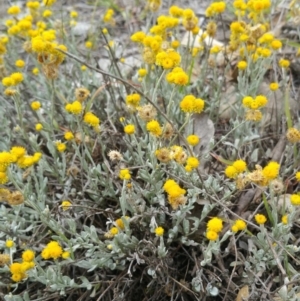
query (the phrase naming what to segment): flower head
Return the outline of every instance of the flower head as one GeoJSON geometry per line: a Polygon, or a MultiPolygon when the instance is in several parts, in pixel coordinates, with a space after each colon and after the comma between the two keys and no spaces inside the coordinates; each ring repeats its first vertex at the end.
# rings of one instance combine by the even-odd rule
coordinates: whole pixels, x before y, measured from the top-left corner
{"type": "Polygon", "coordinates": [[[156,120],[151,120],[153,121],[149,121],[146,126],[148,132],[149,131],[153,136],[158,137],[162,134],[162,129],[158,121],[156,120]]]}
{"type": "Polygon", "coordinates": [[[50,241],[42,251],[41,255],[43,259],[57,259],[61,256],[63,252],[62,248],[59,243],[55,241],[50,241]]]}
{"type": "Polygon", "coordinates": [[[64,200],[61,205],[61,206],[63,210],[64,211],[69,210],[72,205],[72,203],[70,201],[66,200],[64,200]]]}
{"type": "Polygon", "coordinates": [[[255,219],[257,223],[258,224],[262,224],[266,223],[267,219],[265,215],[261,214],[257,214],[255,215],[255,219]]]}
{"type": "Polygon", "coordinates": [[[218,237],[218,233],[212,230],[208,230],[206,233],[206,238],[209,240],[213,241],[217,240],[219,236],[218,237]]]}
{"type": "Polygon", "coordinates": [[[119,173],[119,178],[122,180],[130,180],[131,178],[131,177],[130,173],[128,169],[121,169],[119,173]]]}
{"type": "Polygon", "coordinates": [[[35,256],[35,252],[31,250],[27,249],[29,250],[25,250],[22,254],[22,257],[23,261],[28,262],[29,262],[33,261],[35,256]]]}
{"type": "Polygon", "coordinates": [[[124,132],[127,134],[131,135],[135,133],[135,126],[133,124],[129,124],[128,126],[127,124],[124,128],[124,132]]]}
{"type": "Polygon", "coordinates": [[[209,231],[213,231],[217,233],[221,232],[223,228],[223,223],[222,219],[218,218],[219,217],[215,217],[211,219],[210,219],[207,224],[207,230],[209,231]]]}
{"type": "Polygon", "coordinates": [[[163,236],[164,232],[164,229],[161,227],[157,227],[156,229],[155,227],[155,232],[156,236],[163,236]]]}
{"type": "Polygon", "coordinates": [[[12,248],[14,245],[14,241],[12,240],[6,240],[5,244],[6,248],[12,248]]]}

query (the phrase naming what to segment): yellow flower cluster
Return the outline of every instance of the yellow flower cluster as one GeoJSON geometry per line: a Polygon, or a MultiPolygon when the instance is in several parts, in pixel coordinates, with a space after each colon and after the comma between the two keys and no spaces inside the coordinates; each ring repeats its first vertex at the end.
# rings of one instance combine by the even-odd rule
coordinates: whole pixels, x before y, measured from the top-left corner
{"type": "Polygon", "coordinates": [[[219,1],[221,2],[214,2],[207,8],[205,13],[206,15],[206,17],[211,17],[213,16],[224,12],[226,8],[226,3],[223,1],[219,1]]]}
{"type": "Polygon", "coordinates": [[[2,81],[3,86],[8,87],[12,86],[16,86],[21,83],[24,79],[23,74],[19,72],[14,72],[16,73],[12,73],[10,76],[6,77],[3,78],[2,81]]]}
{"type": "MultiPolygon", "coordinates": [[[[179,47],[179,42],[173,39],[172,30],[180,24],[183,24],[186,30],[192,31],[194,33],[198,33],[199,29],[197,25],[198,24],[198,20],[194,12],[190,9],[186,9],[184,10],[176,6],[172,6],[169,10],[170,16],[161,15],[156,19],[156,24],[150,28],[150,34],[148,35],[140,30],[131,36],[131,40],[143,46],[143,59],[146,64],[152,64],[156,63],[158,66],[162,66],[165,69],[169,70],[179,65],[181,58],[179,54],[174,50],[179,47]]],[[[167,78],[168,81],[179,85],[186,85],[188,78],[181,68],[181,73],[177,75],[178,80],[174,78],[172,80],[167,78]],[[178,78],[180,74],[181,79],[178,78]]],[[[176,72],[180,73],[178,68],[177,70],[173,70],[175,75],[176,72]]]]}
{"type": "Polygon", "coordinates": [[[245,107],[249,110],[246,111],[246,120],[253,121],[260,121],[262,117],[262,115],[260,111],[258,110],[265,106],[268,102],[268,99],[263,95],[259,95],[254,98],[250,96],[247,96],[243,98],[242,102],[244,107],[245,107]]]}
{"type": "Polygon", "coordinates": [[[42,64],[42,68],[47,78],[54,79],[58,76],[58,69],[59,65],[63,62],[65,58],[65,54],[59,50],[67,51],[67,47],[62,44],[58,44],[55,42],[56,34],[55,30],[42,30],[37,34],[32,37],[31,42],[29,46],[26,50],[29,52],[33,52],[37,54],[37,58],[38,62],[42,64]]]}
{"type": "Polygon", "coordinates": [[[162,51],[157,54],[156,57],[156,63],[158,66],[162,66],[165,69],[171,69],[175,67],[180,63],[181,59],[181,57],[179,53],[172,49],[167,49],[166,51],[162,51]]]}
{"type": "Polygon", "coordinates": [[[180,86],[184,86],[188,84],[189,78],[188,76],[183,69],[179,67],[175,67],[171,72],[166,75],[166,79],[168,83],[173,84],[180,86]]]}
{"type": "Polygon", "coordinates": [[[239,219],[237,219],[234,223],[231,228],[232,232],[237,233],[238,231],[242,231],[246,229],[247,225],[243,220],[239,219]]]}
{"type": "Polygon", "coordinates": [[[219,232],[221,232],[223,228],[223,223],[222,219],[218,218],[219,217],[215,217],[211,219],[210,219],[207,224],[207,228],[206,237],[207,239],[213,241],[217,240],[219,236],[219,232]]]}
{"type": "Polygon", "coordinates": [[[41,256],[41,257],[46,260],[51,259],[57,259],[62,256],[63,252],[63,250],[60,244],[56,241],[51,241],[51,243],[50,241],[42,251],[41,256]]]}
{"type": "Polygon", "coordinates": [[[205,104],[204,100],[203,100],[200,98],[196,98],[196,97],[192,95],[188,95],[184,97],[180,103],[180,106],[181,110],[187,113],[200,113],[203,111],[205,104]]]}
{"type": "Polygon", "coordinates": [[[65,107],[66,111],[75,115],[77,115],[81,113],[83,109],[80,101],[77,100],[72,103],[68,103],[65,107]]]}
{"type": "Polygon", "coordinates": [[[270,161],[262,170],[262,166],[256,165],[256,169],[253,171],[247,174],[247,176],[246,176],[248,180],[249,181],[261,186],[267,186],[272,180],[276,179],[279,175],[280,166],[281,165],[276,162],[270,161]]]}
{"type": "Polygon", "coordinates": [[[15,262],[10,265],[10,271],[12,275],[11,278],[14,282],[19,282],[26,278],[27,278],[27,276],[26,272],[35,266],[34,260],[35,256],[35,253],[31,250],[26,250],[22,253],[22,257],[23,261],[21,263],[15,262]]]}
{"type": "Polygon", "coordinates": [[[26,168],[36,163],[40,160],[42,154],[37,152],[32,156],[26,155],[26,151],[25,148],[19,146],[15,146],[11,148],[10,152],[5,152],[7,151],[0,152],[0,184],[4,184],[8,182],[8,178],[6,173],[7,169],[12,163],[16,163],[17,166],[21,168],[26,168]]]}
{"type": "Polygon", "coordinates": [[[187,155],[186,153],[181,146],[174,145],[170,149],[163,147],[165,148],[157,149],[155,152],[155,154],[158,160],[163,163],[166,163],[172,160],[174,160],[178,163],[180,164],[184,164],[185,163],[187,159],[187,155]]]}
{"type": "Polygon", "coordinates": [[[183,11],[183,16],[182,23],[186,30],[188,31],[192,31],[192,33],[197,34],[199,30],[198,25],[198,19],[195,15],[194,11],[191,9],[186,9],[184,10],[183,11]]]}
{"type": "Polygon", "coordinates": [[[186,190],[181,188],[174,180],[170,179],[166,181],[163,187],[164,191],[168,194],[168,199],[169,203],[174,210],[178,209],[179,205],[183,205],[185,204],[187,200],[185,196],[184,198],[184,194],[186,193],[186,190]]]}
{"type": "Polygon", "coordinates": [[[115,21],[113,17],[114,13],[114,10],[112,9],[108,9],[102,19],[104,23],[109,23],[111,25],[115,25],[115,21]]]}
{"type": "Polygon", "coordinates": [[[126,96],[126,104],[129,106],[136,108],[138,107],[141,99],[141,96],[137,93],[132,93],[134,94],[130,94],[126,96]]]}
{"type": "Polygon", "coordinates": [[[195,169],[199,166],[199,160],[195,157],[188,157],[186,161],[185,171],[190,172],[195,169]]]}
{"type": "Polygon", "coordinates": [[[91,112],[87,112],[86,114],[85,112],[84,119],[83,117],[84,122],[91,126],[95,128],[99,126],[100,122],[100,119],[95,115],[91,112]]]}
{"type": "Polygon", "coordinates": [[[229,178],[236,178],[239,174],[244,172],[246,170],[247,166],[245,161],[243,160],[236,160],[233,164],[226,167],[225,171],[225,175],[229,178]]]}

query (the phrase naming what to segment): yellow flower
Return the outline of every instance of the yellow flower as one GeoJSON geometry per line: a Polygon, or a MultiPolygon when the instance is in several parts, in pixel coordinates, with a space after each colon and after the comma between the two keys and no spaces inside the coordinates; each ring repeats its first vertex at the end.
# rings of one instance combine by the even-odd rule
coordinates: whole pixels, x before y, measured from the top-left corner
{"type": "Polygon", "coordinates": [[[258,225],[259,224],[264,224],[267,220],[268,219],[264,216],[266,215],[261,214],[257,214],[255,215],[255,219],[258,225]]]}
{"type": "Polygon", "coordinates": [[[118,234],[119,232],[118,228],[116,227],[112,227],[109,231],[112,236],[114,236],[118,234]]]}
{"type": "Polygon", "coordinates": [[[197,168],[199,165],[199,160],[195,157],[189,157],[186,162],[188,166],[189,166],[193,169],[197,168]]]}
{"type": "Polygon", "coordinates": [[[205,104],[204,100],[200,99],[201,98],[196,98],[194,101],[194,105],[193,109],[194,113],[201,113],[203,111],[205,104]]]}
{"type": "Polygon", "coordinates": [[[222,219],[218,218],[219,217],[215,217],[211,219],[210,219],[207,224],[207,230],[209,231],[213,231],[217,233],[221,232],[223,228],[223,224],[221,223],[223,223],[222,219]]]}
{"type": "Polygon", "coordinates": [[[231,228],[231,231],[235,233],[236,233],[240,230],[238,228],[234,223],[231,228]]]}
{"type": "Polygon", "coordinates": [[[163,236],[164,232],[164,229],[161,227],[157,227],[156,229],[155,227],[155,232],[156,236],[163,236]]]}
{"type": "Polygon", "coordinates": [[[130,180],[131,178],[131,177],[130,173],[128,169],[121,169],[119,173],[119,178],[122,180],[130,180]]]}
{"type": "Polygon", "coordinates": [[[0,184],[6,184],[9,180],[9,179],[6,173],[1,171],[0,172],[0,184]]]}
{"type": "Polygon", "coordinates": [[[282,45],[281,41],[277,40],[273,40],[271,43],[271,47],[273,50],[277,50],[281,48],[282,46],[282,45]]]}
{"type": "Polygon", "coordinates": [[[61,206],[63,210],[64,211],[68,210],[72,205],[72,203],[70,201],[66,200],[64,200],[61,205],[61,206]]]}
{"type": "Polygon", "coordinates": [[[243,70],[245,70],[247,67],[247,62],[245,61],[239,61],[237,65],[238,69],[243,70]]]}
{"type": "Polygon", "coordinates": [[[85,44],[85,47],[89,49],[91,49],[93,47],[93,43],[91,41],[87,41],[85,44]]]}
{"type": "Polygon", "coordinates": [[[94,127],[99,126],[100,122],[100,119],[91,112],[87,112],[84,116],[84,122],[88,124],[89,125],[94,127]]]}
{"type": "Polygon", "coordinates": [[[153,136],[158,137],[162,134],[162,129],[160,125],[157,120],[151,120],[153,121],[149,121],[146,126],[147,131],[149,131],[153,136]]]}
{"type": "Polygon", "coordinates": [[[299,206],[300,204],[300,195],[296,194],[292,194],[290,198],[292,205],[297,206],[299,206]]]}
{"type": "Polygon", "coordinates": [[[70,17],[73,18],[77,18],[78,17],[78,13],[75,11],[71,11],[70,13],[70,17]]]}
{"type": "Polygon", "coordinates": [[[141,77],[145,77],[147,74],[147,70],[143,68],[139,68],[141,69],[138,69],[138,75],[141,77]]]}
{"type": "Polygon", "coordinates": [[[47,244],[47,246],[43,249],[41,254],[42,258],[47,260],[48,259],[53,258],[51,259],[55,259],[60,258],[63,252],[62,248],[59,243],[55,241],[51,241],[51,242],[47,244]]]}
{"type": "Polygon", "coordinates": [[[279,164],[276,162],[269,162],[267,166],[263,168],[263,176],[268,180],[272,180],[276,178],[277,178],[278,174],[279,174],[280,164],[279,164]]]}
{"type": "Polygon", "coordinates": [[[126,104],[129,105],[134,106],[132,107],[137,107],[139,105],[141,97],[138,93],[132,93],[134,94],[127,95],[126,98],[126,104]]]}
{"type": "Polygon", "coordinates": [[[237,219],[234,224],[237,228],[239,232],[240,231],[245,230],[247,226],[247,225],[243,220],[239,219],[237,219]]]}
{"type": "Polygon", "coordinates": [[[25,66],[25,62],[22,60],[20,59],[15,62],[15,66],[19,68],[23,68],[25,66]]]}
{"type": "Polygon", "coordinates": [[[59,152],[64,152],[66,149],[66,144],[59,141],[57,141],[55,142],[56,148],[59,152]]]}
{"type": "Polygon", "coordinates": [[[23,73],[17,72],[10,75],[12,76],[9,76],[13,79],[14,83],[14,85],[16,85],[20,83],[24,80],[24,78],[22,74],[23,73]]]}
{"type": "Polygon", "coordinates": [[[124,128],[124,131],[125,133],[130,135],[135,133],[135,126],[132,124],[128,124],[130,125],[126,125],[124,128]]]}
{"type": "Polygon", "coordinates": [[[68,141],[74,139],[74,136],[72,132],[68,131],[64,134],[64,138],[68,141]]]}
{"type": "Polygon", "coordinates": [[[281,220],[284,225],[287,225],[288,223],[288,216],[287,215],[283,215],[281,220]]]}
{"type": "Polygon", "coordinates": [[[239,172],[238,171],[234,166],[230,165],[231,166],[227,166],[225,170],[225,175],[229,178],[236,178],[239,172]]]}
{"type": "Polygon", "coordinates": [[[16,263],[12,263],[9,268],[10,268],[10,272],[13,274],[22,273],[22,267],[21,263],[20,263],[14,262],[16,263]]]}
{"type": "Polygon", "coordinates": [[[209,240],[214,241],[218,239],[218,233],[212,230],[210,230],[206,232],[206,238],[209,240]]]}
{"type": "Polygon", "coordinates": [[[16,156],[17,159],[19,159],[19,158],[24,156],[26,153],[26,149],[23,147],[19,146],[15,146],[11,148],[10,153],[15,156],[16,156]]]}
{"type": "Polygon", "coordinates": [[[2,81],[3,86],[10,87],[8,86],[13,86],[14,84],[14,80],[10,77],[4,77],[2,80],[2,81]]]}
{"type": "Polygon", "coordinates": [[[41,103],[39,101],[35,101],[31,103],[31,108],[35,111],[39,110],[41,106],[41,103]]]}
{"type": "Polygon", "coordinates": [[[80,114],[81,113],[83,109],[81,103],[81,102],[76,100],[76,101],[72,102],[74,103],[68,104],[66,105],[65,108],[68,112],[73,114],[76,115],[80,114]]]}
{"type": "Polygon", "coordinates": [[[35,252],[31,250],[27,249],[29,250],[25,250],[22,254],[22,257],[23,261],[28,262],[29,262],[33,261],[35,256],[35,252]]]}
{"type": "Polygon", "coordinates": [[[189,135],[187,138],[188,145],[189,144],[193,146],[197,145],[198,144],[200,140],[198,136],[196,135],[189,135]]]}
{"type": "Polygon", "coordinates": [[[196,97],[192,95],[188,95],[184,97],[180,103],[180,106],[181,110],[187,113],[192,113],[194,109],[194,102],[196,98],[194,98],[196,97]]]}
{"type": "Polygon", "coordinates": [[[277,82],[273,82],[269,85],[270,89],[270,90],[275,91],[279,88],[279,84],[277,82]]]}
{"type": "Polygon", "coordinates": [[[120,218],[115,221],[115,222],[117,226],[118,227],[123,230],[124,228],[125,230],[125,226],[123,220],[120,218]]]}
{"type": "Polygon", "coordinates": [[[43,129],[43,125],[41,123],[37,123],[35,126],[36,131],[41,131],[43,129]]]}
{"type": "Polygon", "coordinates": [[[16,161],[16,157],[10,153],[3,151],[5,152],[0,152],[0,168],[1,166],[3,167],[7,167],[12,163],[16,161]]]}
{"type": "Polygon", "coordinates": [[[11,6],[7,11],[8,14],[12,15],[16,15],[20,13],[21,11],[20,7],[18,6],[11,6]]]}
{"type": "Polygon", "coordinates": [[[237,173],[241,173],[245,171],[247,167],[246,162],[243,160],[237,160],[231,165],[239,172],[237,173]]]}
{"type": "Polygon", "coordinates": [[[300,172],[297,172],[295,175],[295,179],[296,177],[297,182],[300,182],[300,172]]]}
{"type": "Polygon", "coordinates": [[[6,240],[5,246],[7,247],[5,248],[11,248],[15,245],[14,244],[13,240],[6,240]]]}
{"type": "Polygon", "coordinates": [[[290,61],[285,59],[280,59],[279,62],[279,66],[283,68],[288,68],[290,65],[290,61]]]}
{"type": "Polygon", "coordinates": [[[26,278],[26,274],[22,273],[14,273],[13,275],[12,273],[11,279],[15,282],[19,282],[25,278],[26,278]]]}
{"type": "Polygon", "coordinates": [[[64,251],[61,256],[63,259],[66,259],[70,257],[70,252],[68,251],[64,251]]]}

